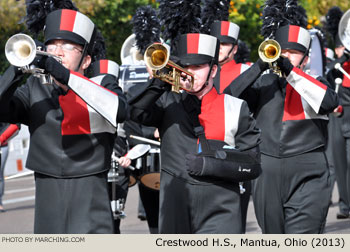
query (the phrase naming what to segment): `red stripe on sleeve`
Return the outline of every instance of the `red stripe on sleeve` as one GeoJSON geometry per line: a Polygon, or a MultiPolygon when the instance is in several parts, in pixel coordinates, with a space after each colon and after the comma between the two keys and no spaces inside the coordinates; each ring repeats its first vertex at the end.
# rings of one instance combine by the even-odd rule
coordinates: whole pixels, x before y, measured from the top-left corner
{"type": "Polygon", "coordinates": [[[61,129],[62,135],[71,135],[90,134],[91,132],[90,125],[88,108],[86,103],[70,89],[69,92],[64,96],[59,96],[59,102],[62,109],[64,118],[62,122],[61,129]]]}
{"type": "Polygon", "coordinates": [[[226,36],[228,36],[230,24],[229,22],[223,22],[222,20],[221,25],[221,35],[226,36]]]}
{"type": "Polygon", "coordinates": [[[305,115],[304,110],[302,103],[301,97],[293,88],[290,84],[287,84],[286,89],[286,94],[284,108],[284,112],[282,121],[297,120],[301,120],[305,119],[305,115]]]}
{"type": "Polygon", "coordinates": [[[288,38],[288,42],[296,42],[297,44],[299,35],[300,27],[298,26],[290,25],[289,30],[288,38]]]}
{"type": "Polygon", "coordinates": [[[107,74],[108,72],[108,60],[100,60],[100,73],[107,74]]]}
{"type": "Polygon", "coordinates": [[[199,37],[199,34],[188,34],[187,37],[187,53],[190,54],[198,54],[199,37]]]}
{"type": "Polygon", "coordinates": [[[76,11],[65,9],[64,10],[63,8],[61,17],[60,30],[62,30],[73,31],[76,15],[77,14],[76,11]]]}

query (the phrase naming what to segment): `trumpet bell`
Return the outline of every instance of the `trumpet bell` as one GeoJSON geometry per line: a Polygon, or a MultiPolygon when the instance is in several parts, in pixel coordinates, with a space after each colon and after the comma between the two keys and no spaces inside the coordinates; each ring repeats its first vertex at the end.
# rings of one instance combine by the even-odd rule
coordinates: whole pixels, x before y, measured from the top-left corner
{"type": "Polygon", "coordinates": [[[182,89],[190,91],[193,89],[194,81],[194,75],[186,70],[180,66],[169,60],[170,56],[169,49],[165,44],[158,43],[154,43],[148,47],[145,51],[144,56],[144,60],[147,66],[152,70],[154,78],[158,78],[172,85],[172,91],[177,92],[177,93],[182,89]],[[189,82],[185,86],[181,86],[181,82],[180,78],[189,82]],[[163,69],[167,70],[162,72],[157,70],[163,69]]]}
{"type": "Polygon", "coordinates": [[[270,39],[263,41],[260,45],[258,49],[258,53],[260,58],[265,62],[273,62],[277,60],[280,56],[281,52],[281,48],[279,44],[276,40],[270,39]]]}
{"type": "Polygon", "coordinates": [[[169,50],[165,45],[158,43],[154,43],[147,48],[144,55],[144,60],[147,66],[148,66],[153,70],[159,70],[165,67],[167,64],[169,60],[170,54],[169,55],[169,50]]]}
{"type": "Polygon", "coordinates": [[[29,65],[34,59],[36,55],[36,45],[33,39],[29,36],[25,34],[16,34],[9,38],[5,46],[5,55],[7,59],[10,63],[11,64],[18,67],[23,67],[29,65]]]}

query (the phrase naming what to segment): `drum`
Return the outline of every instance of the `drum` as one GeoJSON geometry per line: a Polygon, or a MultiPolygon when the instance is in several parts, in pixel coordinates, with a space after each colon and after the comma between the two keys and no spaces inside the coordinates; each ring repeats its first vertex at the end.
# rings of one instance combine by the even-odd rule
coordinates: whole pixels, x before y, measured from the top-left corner
{"type": "Polygon", "coordinates": [[[147,165],[143,165],[140,177],[140,182],[145,186],[151,189],[158,190],[160,189],[160,168],[161,164],[160,157],[160,149],[158,148],[151,148],[148,154],[148,161],[149,161],[147,165]]]}
{"type": "Polygon", "coordinates": [[[131,170],[126,168],[121,167],[118,162],[118,158],[115,153],[113,151],[111,163],[111,168],[108,174],[108,182],[117,182],[125,180],[126,177],[128,181],[128,187],[131,187],[135,185],[137,181],[139,176],[139,172],[138,170],[134,171],[131,170]]]}

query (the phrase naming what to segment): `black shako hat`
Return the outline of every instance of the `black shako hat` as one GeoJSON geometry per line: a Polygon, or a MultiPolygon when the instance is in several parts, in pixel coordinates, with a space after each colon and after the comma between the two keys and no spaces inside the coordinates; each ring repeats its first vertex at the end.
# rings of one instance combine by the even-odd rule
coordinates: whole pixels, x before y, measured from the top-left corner
{"type": "Polygon", "coordinates": [[[68,9],[60,9],[49,13],[46,19],[44,31],[45,43],[46,44],[50,41],[56,39],[61,39],[66,40],[82,45],[87,48],[88,53],[91,53],[92,48],[91,46],[87,47],[93,40],[94,35],[95,31],[95,26],[93,22],[85,15],[77,11],[68,9]]]}
{"type": "Polygon", "coordinates": [[[295,25],[286,25],[277,29],[275,35],[275,39],[280,45],[282,50],[283,49],[289,49],[296,50],[300,51],[304,53],[308,50],[310,45],[311,37],[308,31],[305,29],[299,26],[295,25]]]}
{"type": "Polygon", "coordinates": [[[189,34],[184,34],[180,36],[178,43],[177,52],[177,56],[180,60],[180,65],[184,66],[195,65],[199,65],[208,63],[211,64],[218,64],[218,57],[220,46],[220,41],[215,37],[207,34],[195,33],[187,33],[189,34]]]}
{"type": "Polygon", "coordinates": [[[115,76],[117,79],[119,76],[119,65],[115,62],[111,60],[105,59],[101,59],[94,62],[93,62],[89,68],[90,73],[89,74],[91,78],[94,77],[101,75],[109,74],[115,76]]]}
{"type": "Polygon", "coordinates": [[[224,43],[237,44],[240,27],[236,24],[232,22],[226,21],[214,21],[210,27],[210,35],[214,36],[219,39],[221,43],[224,43]]]}

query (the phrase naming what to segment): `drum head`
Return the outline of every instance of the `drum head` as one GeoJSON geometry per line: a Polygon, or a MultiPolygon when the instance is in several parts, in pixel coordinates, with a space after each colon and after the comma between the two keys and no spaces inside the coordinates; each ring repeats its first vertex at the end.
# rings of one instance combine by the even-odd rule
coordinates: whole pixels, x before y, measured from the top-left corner
{"type": "Polygon", "coordinates": [[[130,175],[129,178],[129,182],[128,187],[131,187],[135,185],[137,181],[137,179],[132,175],[130,175]]]}
{"type": "Polygon", "coordinates": [[[141,176],[140,180],[143,185],[151,189],[158,190],[160,189],[160,173],[158,172],[154,172],[156,173],[149,173],[142,176],[141,176]]]}

